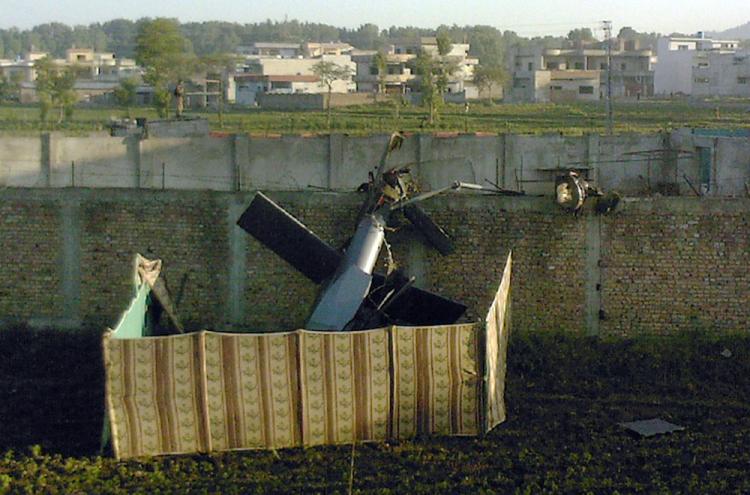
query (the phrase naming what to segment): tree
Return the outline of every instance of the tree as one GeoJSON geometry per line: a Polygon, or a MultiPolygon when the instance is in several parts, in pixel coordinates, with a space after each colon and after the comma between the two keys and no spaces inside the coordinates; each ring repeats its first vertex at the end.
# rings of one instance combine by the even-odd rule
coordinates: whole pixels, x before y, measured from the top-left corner
{"type": "Polygon", "coordinates": [[[321,86],[327,87],[327,124],[330,129],[331,123],[331,96],[334,83],[339,80],[348,80],[352,74],[351,67],[339,65],[331,61],[321,60],[312,66],[312,73],[319,78],[321,86]]]}
{"type": "Polygon", "coordinates": [[[481,96],[483,89],[487,90],[488,98],[491,103],[492,101],[492,90],[493,86],[500,86],[504,85],[508,77],[506,70],[500,66],[479,64],[475,67],[473,80],[479,91],[481,96]]]}
{"type": "Polygon", "coordinates": [[[447,91],[451,76],[459,70],[458,62],[448,57],[452,49],[453,43],[447,32],[441,30],[436,38],[438,53],[438,58],[434,60],[435,84],[437,90],[441,96],[447,91]]]}
{"type": "Polygon", "coordinates": [[[451,39],[447,32],[443,31],[438,34],[436,38],[438,53],[441,57],[445,57],[451,52],[453,44],[451,39]]]}
{"type": "Polygon", "coordinates": [[[180,31],[179,25],[176,20],[164,18],[158,18],[141,25],[136,40],[135,54],[137,63],[145,68],[144,81],[154,87],[154,104],[160,116],[169,117],[169,108],[171,101],[171,86],[186,78],[192,73],[194,62],[194,57],[187,49],[187,43],[180,31]]]}
{"type": "Polygon", "coordinates": [[[46,120],[50,109],[59,108],[58,123],[71,118],[73,113],[73,107],[77,99],[74,90],[76,75],[75,68],[70,66],[63,68],[56,67],[53,61],[47,56],[35,62],[34,67],[37,75],[36,82],[36,90],[40,103],[40,120],[46,120]]]}
{"type": "Polygon", "coordinates": [[[428,108],[428,124],[432,125],[435,122],[439,108],[442,103],[442,95],[438,89],[435,73],[436,71],[436,60],[427,52],[423,51],[417,56],[416,63],[417,72],[420,76],[420,91],[422,99],[422,104],[428,108]]]}
{"type": "Polygon", "coordinates": [[[114,96],[117,103],[121,106],[126,108],[130,117],[131,109],[129,108],[136,104],[138,81],[136,78],[131,77],[120,81],[120,86],[114,90],[114,96]]]}
{"type": "Polygon", "coordinates": [[[567,36],[568,40],[573,42],[584,41],[590,41],[595,40],[591,28],[577,28],[570,31],[567,36]]]}
{"type": "Polygon", "coordinates": [[[387,71],[387,57],[382,51],[378,51],[373,57],[373,63],[374,67],[377,71],[378,81],[378,93],[385,93],[385,86],[387,71]]]}
{"type": "Polygon", "coordinates": [[[19,101],[20,97],[20,89],[23,76],[21,72],[12,72],[9,78],[4,78],[0,76],[0,101],[19,101]]]}

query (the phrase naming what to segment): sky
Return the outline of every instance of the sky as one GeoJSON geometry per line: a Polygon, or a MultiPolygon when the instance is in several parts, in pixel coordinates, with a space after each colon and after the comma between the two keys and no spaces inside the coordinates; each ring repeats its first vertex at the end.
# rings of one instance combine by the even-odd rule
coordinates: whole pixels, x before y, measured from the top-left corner
{"type": "Polygon", "coordinates": [[[71,25],[105,21],[117,18],[136,19],[142,17],[177,17],[181,22],[215,20],[248,23],[272,20],[296,19],[302,21],[326,23],[341,27],[356,27],[365,23],[374,23],[382,29],[393,25],[400,26],[436,27],[441,24],[483,24],[514,31],[523,36],[561,35],[576,27],[598,29],[602,20],[612,20],[614,33],[624,26],[630,26],[639,31],[667,33],[676,32],[719,31],[750,22],[750,0],[718,0],[710,3],[705,0],[622,0],[615,2],[584,0],[463,0],[446,1],[442,0],[381,0],[375,1],[347,0],[215,0],[208,1],[165,0],[0,0],[0,28],[16,27],[26,29],[38,24],[56,21],[71,25]]]}

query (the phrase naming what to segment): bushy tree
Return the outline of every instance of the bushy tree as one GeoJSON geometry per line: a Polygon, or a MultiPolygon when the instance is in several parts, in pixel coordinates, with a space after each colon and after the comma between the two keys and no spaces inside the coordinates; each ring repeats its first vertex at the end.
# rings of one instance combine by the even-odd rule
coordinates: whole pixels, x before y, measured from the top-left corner
{"type": "Polygon", "coordinates": [[[180,31],[178,22],[174,19],[159,18],[143,24],[139,30],[136,40],[135,54],[137,63],[145,68],[144,81],[154,87],[154,104],[160,116],[169,117],[169,108],[172,98],[170,87],[179,81],[188,77],[194,69],[195,57],[188,49],[188,43],[180,31]]]}
{"type": "Polygon", "coordinates": [[[568,40],[573,42],[582,41],[592,41],[595,39],[592,32],[591,28],[577,28],[570,31],[567,36],[568,40]]]}
{"type": "Polygon", "coordinates": [[[136,101],[138,82],[136,78],[131,77],[121,80],[119,87],[115,89],[114,94],[115,100],[117,104],[127,109],[129,117],[131,112],[131,107],[135,105],[136,101]]]}
{"type": "Polygon", "coordinates": [[[473,80],[479,91],[481,96],[482,91],[486,90],[488,95],[489,101],[492,102],[492,91],[493,87],[503,86],[506,82],[508,78],[507,72],[502,66],[480,64],[475,67],[474,72],[473,80]]]}
{"type": "Polygon", "coordinates": [[[63,68],[56,67],[53,61],[47,56],[35,62],[34,67],[37,75],[36,82],[36,91],[40,104],[40,117],[43,121],[47,119],[50,110],[57,108],[59,112],[58,123],[71,118],[73,113],[73,109],[77,99],[74,89],[76,78],[75,68],[70,66],[63,68]]]}

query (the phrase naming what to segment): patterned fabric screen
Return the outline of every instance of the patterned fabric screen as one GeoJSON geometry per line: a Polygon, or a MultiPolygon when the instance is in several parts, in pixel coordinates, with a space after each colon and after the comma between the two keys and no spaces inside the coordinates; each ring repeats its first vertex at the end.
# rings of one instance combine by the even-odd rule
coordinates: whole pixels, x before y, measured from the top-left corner
{"type": "Polygon", "coordinates": [[[469,324],[423,327],[395,327],[355,332],[314,332],[302,330],[287,333],[243,334],[203,332],[167,337],[118,338],[113,331],[105,332],[103,339],[106,374],[106,399],[114,452],[117,458],[242,449],[265,449],[399,439],[422,435],[475,435],[484,433],[505,419],[504,391],[508,335],[511,259],[509,255],[500,287],[483,325],[469,324]]]}

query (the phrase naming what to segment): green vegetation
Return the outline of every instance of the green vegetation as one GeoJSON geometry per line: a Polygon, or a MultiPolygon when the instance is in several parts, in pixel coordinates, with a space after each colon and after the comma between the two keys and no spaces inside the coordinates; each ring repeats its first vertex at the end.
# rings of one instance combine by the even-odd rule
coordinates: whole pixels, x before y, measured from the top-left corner
{"type": "Polygon", "coordinates": [[[73,89],[76,79],[76,67],[57,68],[50,57],[45,57],[36,61],[34,65],[37,75],[36,86],[40,104],[40,121],[46,121],[50,110],[57,108],[59,112],[57,123],[61,123],[72,118],[77,97],[73,89]]]}
{"type": "Polygon", "coordinates": [[[144,82],[154,87],[154,105],[159,115],[165,117],[169,117],[169,109],[172,98],[171,86],[188,77],[193,69],[194,57],[189,53],[186,39],[182,36],[178,23],[171,19],[160,18],[141,24],[136,41],[136,62],[145,69],[144,82]]]}
{"type": "MultiPolygon", "coordinates": [[[[462,105],[444,104],[434,125],[427,124],[427,111],[423,107],[399,103],[395,101],[332,109],[330,132],[354,134],[389,133],[396,129],[411,132],[476,132],[499,133],[561,133],[568,135],[605,131],[605,113],[603,104],[490,104],[486,102],[471,103],[469,111],[462,105]]],[[[750,128],[750,100],[727,100],[702,102],[641,100],[637,103],[615,104],[615,133],[635,132],[648,133],[681,127],[734,128],[750,128]]],[[[328,133],[326,111],[305,111],[289,112],[228,108],[223,114],[223,128],[219,124],[219,114],[214,111],[197,112],[188,110],[188,115],[200,115],[210,119],[213,129],[229,132],[248,133],[256,135],[313,133],[328,133]]],[[[77,107],[73,120],[58,124],[49,122],[39,123],[37,106],[0,105],[0,132],[29,133],[56,130],[73,133],[82,133],[105,130],[110,119],[128,115],[128,108],[97,108],[77,107]]],[[[154,109],[143,107],[131,107],[132,114],[152,119],[158,117],[154,109]]]]}
{"type": "Polygon", "coordinates": [[[337,64],[331,61],[321,60],[312,66],[312,73],[319,78],[320,84],[327,88],[326,111],[326,125],[330,129],[332,116],[331,97],[334,83],[340,80],[344,81],[350,79],[352,75],[352,71],[350,67],[337,64]]]}
{"type": "MultiPolygon", "coordinates": [[[[745,399],[750,391],[750,339],[746,336],[713,336],[698,330],[676,337],[640,337],[636,339],[606,340],[559,334],[512,335],[508,367],[508,420],[484,438],[426,438],[412,441],[356,445],[352,483],[354,493],[742,493],[750,491],[746,469],[750,459],[750,406],[745,399]],[[622,421],[660,417],[688,428],[683,432],[648,439],[634,438],[616,424],[622,421]]],[[[346,493],[350,483],[351,446],[167,457],[119,462],[111,458],[95,456],[100,430],[103,398],[100,347],[97,332],[68,333],[59,331],[36,332],[22,328],[0,332],[0,346],[7,351],[0,365],[0,415],[3,419],[3,433],[0,437],[0,493],[346,493]]]]}

